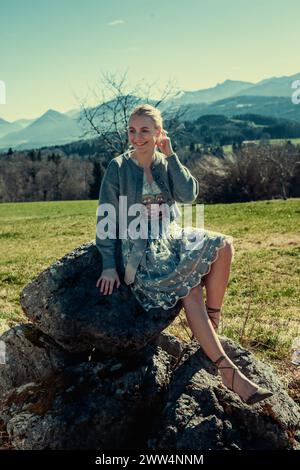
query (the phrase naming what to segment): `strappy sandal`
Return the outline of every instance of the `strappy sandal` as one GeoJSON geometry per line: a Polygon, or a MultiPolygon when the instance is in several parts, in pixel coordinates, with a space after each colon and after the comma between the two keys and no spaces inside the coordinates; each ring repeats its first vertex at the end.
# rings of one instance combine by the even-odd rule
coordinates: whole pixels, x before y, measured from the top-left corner
{"type": "Polygon", "coordinates": [[[218,329],[218,328],[221,316],[221,309],[219,308],[215,308],[209,307],[205,302],[207,313],[214,329],[216,332],[218,329]]]}
{"type": "Polygon", "coordinates": [[[273,394],[272,392],[264,388],[260,387],[258,387],[257,391],[252,394],[248,399],[244,400],[234,389],[234,384],[235,374],[238,369],[239,368],[235,365],[229,366],[219,366],[223,359],[227,359],[226,356],[222,355],[213,363],[216,365],[217,369],[231,369],[233,370],[231,387],[226,387],[228,388],[235,393],[237,393],[241,400],[248,405],[251,405],[259,402],[268,398],[272,396],[273,394]]]}

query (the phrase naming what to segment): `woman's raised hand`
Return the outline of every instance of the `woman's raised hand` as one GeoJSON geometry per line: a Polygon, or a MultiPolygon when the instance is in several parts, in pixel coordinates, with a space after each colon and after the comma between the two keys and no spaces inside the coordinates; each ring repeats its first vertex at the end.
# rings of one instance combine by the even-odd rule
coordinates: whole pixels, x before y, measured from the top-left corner
{"type": "Polygon", "coordinates": [[[166,156],[171,156],[174,152],[172,148],[171,140],[167,135],[167,130],[166,132],[163,128],[161,131],[160,137],[159,135],[157,142],[157,145],[160,151],[166,156]]]}
{"type": "Polygon", "coordinates": [[[96,286],[100,288],[100,292],[104,294],[104,295],[109,294],[113,292],[114,285],[116,281],[117,285],[117,289],[120,286],[120,282],[118,274],[116,270],[117,269],[112,268],[111,269],[107,269],[103,270],[100,277],[97,281],[96,286]]]}

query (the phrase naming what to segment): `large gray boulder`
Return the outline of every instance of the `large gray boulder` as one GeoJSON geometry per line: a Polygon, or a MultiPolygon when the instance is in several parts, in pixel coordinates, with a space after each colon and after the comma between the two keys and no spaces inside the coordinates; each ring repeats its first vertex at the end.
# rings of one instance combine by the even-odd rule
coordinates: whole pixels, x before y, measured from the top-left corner
{"type": "Polygon", "coordinates": [[[132,449],[157,451],[162,450],[186,450],[203,451],[212,449],[221,450],[265,450],[300,449],[300,416],[299,407],[287,394],[272,368],[255,359],[249,352],[226,338],[221,338],[224,349],[245,374],[260,384],[273,390],[274,396],[270,399],[252,406],[245,405],[237,395],[223,386],[214,366],[203,353],[196,340],[186,344],[164,332],[141,351],[129,357],[121,359],[109,357],[100,360],[96,354],[90,356],[89,360],[75,366],[68,366],[63,371],[54,373],[41,381],[26,384],[10,391],[0,402],[0,428],[7,437],[7,445],[14,449],[100,449],[105,450],[132,449]]]}
{"type": "Polygon", "coordinates": [[[170,379],[170,358],[161,348],[148,345],[144,350],[128,360],[119,361],[113,358],[96,363],[92,361],[68,367],[61,373],[56,373],[42,381],[28,384],[12,390],[0,403],[2,429],[9,437],[9,446],[16,450],[69,449],[135,449],[143,445],[147,437],[148,422],[159,407],[170,379]]]}
{"type": "Polygon", "coordinates": [[[179,450],[267,450],[300,449],[300,410],[298,405],[289,397],[282,384],[271,367],[254,358],[252,354],[226,338],[222,338],[221,341],[226,352],[245,374],[258,384],[268,388],[274,392],[274,397],[251,406],[245,404],[238,396],[223,385],[215,367],[202,351],[195,338],[191,343],[177,368],[173,372],[165,403],[161,413],[157,416],[147,442],[147,447],[152,450],[174,449],[179,450]]]}
{"type": "Polygon", "coordinates": [[[23,289],[20,299],[24,311],[33,324],[20,325],[1,335],[6,347],[6,364],[1,366],[0,390],[2,397],[0,404],[0,436],[6,436],[5,447],[16,449],[98,449],[106,450],[129,449],[163,450],[256,449],[300,449],[300,409],[288,395],[271,367],[260,362],[246,350],[226,338],[221,338],[224,349],[243,372],[257,383],[274,391],[274,397],[252,406],[245,405],[238,396],[222,385],[214,365],[205,355],[195,339],[186,344],[164,331],[178,314],[182,305],[180,301],[172,310],[154,309],[146,313],[138,303],[128,286],[123,283],[112,295],[103,296],[95,284],[101,272],[101,258],[94,242],[78,248],[54,263],[23,289]]]}
{"type": "Polygon", "coordinates": [[[11,389],[27,383],[41,380],[52,374],[53,372],[62,370],[69,365],[78,363],[87,359],[87,354],[73,354],[69,353],[56,344],[54,340],[43,333],[31,323],[18,325],[8,330],[0,336],[0,340],[5,344],[5,364],[0,364],[0,398],[11,389]]]}
{"type": "Polygon", "coordinates": [[[130,354],[140,350],[170,324],[181,310],[181,300],[173,309],[165,310],[161,308],[152,309],[147,312],[142,308],[132,293],[130,287],[124,283],[110,295],[103,295],[96,286],[96,282],[101,273],[102,260],[94,242],[90,242],[77,248],[60,259],[42,272],[22,290],[20,297],[20,303],[27,317],[43,332],[52,338],[65,349],[71,352],[84,352],[94,347],[99,351],[113,356],[130,354]]]}

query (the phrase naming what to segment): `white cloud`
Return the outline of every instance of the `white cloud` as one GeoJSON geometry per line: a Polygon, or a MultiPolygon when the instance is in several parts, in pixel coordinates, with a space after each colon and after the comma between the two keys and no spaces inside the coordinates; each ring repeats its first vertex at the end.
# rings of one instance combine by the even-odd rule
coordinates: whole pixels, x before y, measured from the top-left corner
{"type": "Polygon", "coordinates": [[[108,23],[109,26],[115,26],[119,24],[123,24],[124,22],[124,20],[115,20],[108,23]]]}

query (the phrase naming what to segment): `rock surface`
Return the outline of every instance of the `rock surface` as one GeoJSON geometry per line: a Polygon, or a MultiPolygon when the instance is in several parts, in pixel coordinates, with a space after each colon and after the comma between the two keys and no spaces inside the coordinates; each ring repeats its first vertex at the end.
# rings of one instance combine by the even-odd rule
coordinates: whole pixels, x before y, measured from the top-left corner
{"type": "Polygon", "coordinates": [[[132,293],[130,287],[123,283],[110,295],[103,295],[96,286],[96,282],[101,273],[101,257],[94,243],[87,243],[69,253],[42,272],[29,284],[22,291],[20,297],[20,303],[27,317],[43,332],[52,338],[65,349],[71,352],[84,352],[94,347],[98,350],[113,356],[129,354],[141,350],[150,340],[154,338],[171,323],[181,310],[181,300],[173,309],[165,310],[161,308],[152,309],[147,312],[142,308],[132,293]]]}
{"type": "Polygon", "coordinates": [[[170,361],[166,352],[159,348],[149,345],[128,362],[119,362],[113,358],[97,363],[89,362],[66,368],[63,373],[57,373],[39,383],[30,383],[11,391],[1,402],[1,415],[2,427],[11,436],[10,445],[15,449],[21,450],[62,449],[134,449],[144,441],[148,421],[159,406],[164,391],[167,387],[170,378],[169,371],[170,361]]]}
{"type": "Polygon", "coordinates": [[[288,395],[271,367],[257,360],[246,350],[224,337],[221,341],[226,352],[245,374],[257,383],[273,391],[275,395],[269,399],[255,405],[246,405],[238,396],[222,385],[221,380],[216,375],[216,368],[203,353],[197,341],[193,340],[181,364],[172,375],[166,402],[163,409],[150,433],[147,443],[148,447],[153,450],[171,449],[182,450],[269,450],[300,449],[300,411],[298,406],[288,395]]]}
{"type": "Polygon", "coordinates": [[[186,344],[164,331],[181,310],[181,301],[171,310],[154,309],[146,313],[124,283],[110,295],[104,297],[95,284],[101,272],[101,258],[94,242],[78,248],[53,264],[23,289],[20,299],[24,311],[33,324],[20,325],[4,333],[1,338],[6,347],[6,364],[0,366],[0,440],[5,448],[20,449],[41,449],[164,450],[261,450],[300,449],[300,408],[287,394],[271,367],[257,360],[246,350],[226,338],[220,338],[226,352],[245,374],[256,383],[274,391],[274,397],[252,406],[246,405],[237,395],[221,385],[221,380],[214,365],[203,353],[198,342],[194,339],[186,344]]]}
{"type": "Polygon", "coordinates": [[[271,367],[256,360],[251,354],[228,339],[222,338],[223,347],[235,363],[239,365],[245,374],[260,384],[273,390],[274,394],[272,398],[251,407],[242,402],[238,396],[222,386],[213,364],[208,360],[195,340],[185,345],[171,335],[162,333],[163,338],[157,338],[140,352],[129,358],[119,359],[113,358],[97,361],[96,354],[93,360],[73,366],[66,367],[63,372],[56,372],[46,379],[11,390],[0,403],[0,428],[10,436],[10,446],[15,449],[99,449],[114,450],[118,449],[177,450],[261,450],[300,449],[300,416],[299,407],[286,393],[271,367]],[[180,345],[179,349],[172,349],[177,341],[180,345]],[[154,343],[164,344],[164,350],[154,343]]]}
{"type": "Polygon", "coordinates": [[[18,325],[2,334],[0,338],[5,344],[5,364],[0,365],[0,398],[11,389],[25,384],[29,382],[41,380],[56,371],[63,370],[66,366],[83,361],[88,356],[83,354],[71,354],[64,350],[58,345],[51,338],[44,334],[32,324],[28,323],[18,325]]]}

